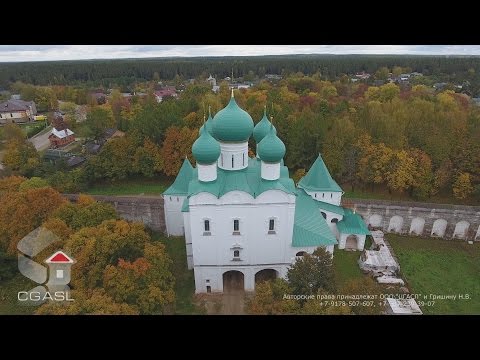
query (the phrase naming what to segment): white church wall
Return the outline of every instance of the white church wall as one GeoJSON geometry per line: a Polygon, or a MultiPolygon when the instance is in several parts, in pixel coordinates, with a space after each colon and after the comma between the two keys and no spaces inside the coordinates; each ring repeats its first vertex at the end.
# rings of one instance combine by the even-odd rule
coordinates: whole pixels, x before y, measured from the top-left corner
{"type": "Polygon", "coordinates": [[[261,176],[263,179],[270,180],[275,180],[279,179],[280,175],[280,163],[267,163],[263,161],[261,161],[261,176]]]}
{"type": "Polygon", "coordinates": [[[341,198],[343,194],[342,192],[326,192],[318,191],[320,192],[310,191],[306,191],[313,199],[324,202],[339,206],[340,206],[341,202],[341,198]]]}
{"type": "Polygon", "coordinates": [[[184,222],[181,210],[185,196],[173,195],[164,195],[164,210],[165,214],[166,230],[168,235],[179,236],[184,235],[184,222]]]}
{"type": "Polygon", "coordinates": [[[187,266],[189,270],[193,269],[193,264],[194,266],[193,259],[192,240],[191,236],[190,219],[190,213],[188,212],[184,212],[186,213],[182,213],[183,215],[185,234],[186,250],[187,262],[187,266]]]}
{"type": "MultiPolygon", "coordinates": [[[[192,239],[192,249],[195,261],[195,272],[205,267],[213,266],[231,269],[240,265],[242,269],[247,269],[251,266],[260,264],[267,266],[268,264],[282,266],[290,262],[289,250],[293,233],[293,224],[295,205],[295,196],[287,194],[277,190],[270,190],[253,199],[250,195],[240,191],[231,191],[218,200],[218,205],[213,205],[209,203],[212,199],[203,193],[190,197],[190,224],[192,239]],[[204,219],[210,219],[210,235],[204,236],[204,219]],[[234,220],[239,220],[239,234],[234,233],[234,220]],[[269,231],[269,219],[274,219],[274,231],[269,231]],[[234,258],[234,253],[237,249],[240,253],[239,259],[234,258]],[[201,205],[200,200],[208,202],[201,205]]],[[[245,285],[247,289],[251,281],[250,276],[245,275],[245,285]]],[[[204,278],[198,280],[203,284],[204,278]]]]}
{"type": "Polygon", "coordinates": [[[196,165],[198,170],[198,179],[201,181],[206,182],[210,182],[216,180],[217,176],[217,166],[216,162],[214,163],[205,165],[197,163],[196,165]]]}
{"type": "Polygon", "coordinates": [[[222,169],[229,170],[237,170],[242,169],[248,167],[248,141],[246,142],[236,143],[232,143],[220,142],[221,151],[221,155],[217,162],[218,166],[222,169]],[[233,167],[232,164],[232,157],[233,159],[233,167]]]}

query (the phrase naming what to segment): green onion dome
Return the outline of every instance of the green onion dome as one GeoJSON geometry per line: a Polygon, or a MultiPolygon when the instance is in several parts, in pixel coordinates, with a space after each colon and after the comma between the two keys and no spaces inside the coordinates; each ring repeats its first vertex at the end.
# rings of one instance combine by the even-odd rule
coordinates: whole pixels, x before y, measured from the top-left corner
{"type": "Polygon", "coordinates": [[[205,123],[199,131],[200,135],[198,139],[194,142],[192,148],[192,152],[197,162],[201,164],[209,164],[213,163],[217,161],[220,155],[220,145],[209,133],[205,128],[205,123]]]}
{"type": "Polygon", "coordinates": [[[251,135],[254,127],[253,120],[249,114],[238,106],[233,96],[233,89],[232,92],[232,96],[230,101],[227,106],[218,112],[213,119],[213,133],[216,139],[220,141],[233,142],[240,142],[247,141],[251,135]]]}
{"type": "Polygon", "coordinates": [[[261,160],[265,162],[273,163],[280,162],[283,158],[286,152],[286,148],[283,142],[276,135],[272,124],[269,131],[269,132],[258,145],[258,154],[261,160]]]}
{"type": "MultiPolygon", "coordinates": [[[[265,108],[263,118],[258,122],[253,131],[253,136],[257,144],[259,144],[262,139],[269,133],[271,125],[272,125],[271,123],[268,119],[266,114],[266,110],[265,108]]],[[[273,125],[273,127],[275,133],[276,135],[276,129],[273,125]]]]}

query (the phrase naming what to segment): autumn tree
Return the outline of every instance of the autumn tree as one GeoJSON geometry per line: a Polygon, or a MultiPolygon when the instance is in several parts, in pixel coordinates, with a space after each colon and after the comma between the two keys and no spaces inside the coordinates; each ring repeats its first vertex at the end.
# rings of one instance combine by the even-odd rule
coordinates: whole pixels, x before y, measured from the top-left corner
{"type": "Polygon", "coordinates": [[[32,143],[29,142],[24,139],[19,140],[15,138],[7,141],[6,150],[3,161],[4,164],[16,174],[27,175],[27,176],[32,174],[34,169],[39,165],[40,161],[40,157],[32,143]]]}
{"type": "Polygon", "coordinates": [[[294,180],[295,184],[299,184],[298,183],[306,174],[306,170],[303,168],[299,168],[301,169],[297,169],[293,175],[292,178],[294,180]]]}
{"type": "Polygon", "coordinates": [[[284,295],[289,295],[293,293],[287,282],[284,279],[278,278],[272,281],[266,281],[255,285],[255,293],[253,297],[247,300],[246,309],[247,313],[251,314],[260,315],[293,314],[297,313],[300,307],[299,303],[294,299],[284,298],[284,295]]]}
{"type": "Polygon", "coordinates": [[[126,261],[133,261],[142,256],[144,251],[145,243],[149,240],[149,236],[144,230],[143,224],[135,223],[129,223],[123,220],[108,220],[95,227],[82,228],[74,234],[70,236],[65,245],[65,251],[69,253],[76,261],[72,275],[71,283],[74,288],[79,289],[101,287],[103,283],[103,275],[105,268],[109,265],[117,265],[120,258],[126,261]]]}
{"type": "Polygon", "coordinates": [[[375,73],[375,78],[381,80],[385,80],[388,78],[389,74],[389,68],[385,67],[380,67],[375,73]]]}
{"type": "Polygon", "coordinates": [[[43,187],[41,188],[34,188],[19,192],[8,192],[0,195],[0,202],[3,206],[0,206],[0,246],[10,254],[15,254],[18,241],[40,225],[59,207],[67,201],[56,191],[49,187],[43,187]]]}
{"type": "Polygon", "coordinates": [[[470,194],[472,194],[474,190],[473,186],[471,182],[471,177],[469,173],[459,173],[456,178],[453,184],[452,188],[454,197],[458,199],[463,199],[467,198],[470,194]]]}
{"type": "Polygon", "coordinates": [[[323,248],[319,246],[312,255],[306,254],[302,257],[297,259],[293,265],[288,269],[287,276],[287,280],[294,294],[302,294],[309,295],[316,294],[319,289],[323,289],[327,291],[334,291],[335,289],[334,273],[332,259],[332,255],[323,248]]]}
{"type": "Polygon", "coordinates": [[[163,159],[163,170],[166,175],[172,176],[177,174],[186,156],[192,159],[191,148],[198,135],[198,130],[185,127],[180,128],[176,127],[171,127],[167,129],[162,147],[160,151],[161,158],[163,159]]]}
{"type": "Polygon", "coordinates": [[[70,302],[56,302],[54,301],[43,304],[35,311],[35,314],[42,315],[138,315],[139,313],[136,307],[125,303],[117,303],[107,294],[106,294],[104,289],[98,288],[90,290],[71,290],[71,298],[76,301],[70,302]]]}
{"type": "Polygon", "coordinates": [[[168,258],[164,245],[159,243],[153,244],[145,243],[144,256],[131,261],[119,260],[117,265],[108,265],[104,271],[103,282],[106,291],[116,302],[129,304],[138,308],[142,314],[162,314],[173,311],[172,307],[175,301],[174,284],[174,279],[170,271],[171,260],[168,258]]]}

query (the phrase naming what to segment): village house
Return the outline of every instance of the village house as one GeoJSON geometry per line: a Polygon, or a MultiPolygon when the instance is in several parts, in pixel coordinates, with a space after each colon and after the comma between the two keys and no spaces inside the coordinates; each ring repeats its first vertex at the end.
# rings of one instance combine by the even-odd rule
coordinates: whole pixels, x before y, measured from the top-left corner
{"type": "Polygon", "coordinates": [[[11,99],[4,102],[0,103],[0,124],[15,123],[23,123],[33,121],[34,117],[37,113],[36,107],[34,102],[32,101],[15,100],[11,99]]]}
{"type": "Polygon", "coordinates": [[[58,116],[53,120],[53,128],[51,134],[49,135],[50,147],[52,148],[56,148],[65,146],[75,141],[74,132],[70,130],[65,122],[62,117],[58,116]]]}

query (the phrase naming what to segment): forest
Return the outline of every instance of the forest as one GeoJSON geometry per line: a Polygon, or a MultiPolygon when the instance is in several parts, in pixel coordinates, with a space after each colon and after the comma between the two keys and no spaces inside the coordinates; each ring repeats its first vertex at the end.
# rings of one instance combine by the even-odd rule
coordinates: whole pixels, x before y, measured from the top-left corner
{"type": "MultiPolygon", "coordinates": [[[[480,109],[469,96],[446,89],[441,92],[427,85],[400,86],[393,83],[377,86],[351,81],[346,76],[334,81],[328,81],[318,72],[309,77],[302,73],[294,73],[274,84],[264,80],[252,88],[237,90],[234,95],[239,105],[251,114],[255,123],[261,119],[265,107],[287,149],[285,161],[296,181],[307,171],[320,152],[334,178],[348,191],[364,190],[373,193],[380,191],[401,195],[405,199],[428,201],[439,198],[474,204],[480,200],[480,109]]],[[[172,177],[176,175],[186,155],[194,164],[191,149],[210,106],[213,116],[228,103],[230,95],[228,83],[221,81],[219,93],[213,93],[208,83],[203,80],[187,86],[178,99],[168,98],[158,104],[153,95],[155,81],[136,84],[148,94],[144,97],[133,96],[130,102],[124,98],[118,89],[113,90],[105,105],[88,101],[86,121],[76,122],[73,114],[67,108],[65,117],[71,128],[85,139],[95,139],[107,128],[116,127],[125,132],[126,136],[107,143],[99,154],[90,156],[85,166],[69,172],[40,161],[40,156],[13,131],[4,131],[11,139],[6,141],[6,153],[3,161],[9,173],[47,178],[52,186],[63,192],[79,192],[99,182],[115,182],[134,177],[172,177]]],[[[61,106],[69,108],[78,97],[65,86],[44,87],[15,83],[14,87],[25,97],[43,99],[46,108],[54,108],[57,100],[70,100],[61,106]]],[[[250,141],[250,155],[254,154],[255,144],[252,137],[250,141]]]]}
{"type": "Polygon", "coordinates": [[[285,76],[299,72],[309,75],[321,73],[326,80],[334,80],[344,74],[352,74],[363,71],[373,73],[382,67],[392,68],[399,66],[434,77],[435,81],[458,82],[469,81],[476,95],[480,89],[480,74],[471,71],[480,67],[480,56],[435,56],[387,55],[286,55],[282,56],[232,57],[165,58],[65,61],[2,63],[0,67],[0,88],[19,81],[35,85],[80,85],[112,87],[128,87],[137,82],[148,81],[157,78],[163,80],[179,79],[184,80],[210,74],[223,78],[232,74],[232,69],[235,78],[253,76],[261,79],[266,74],[279,74],[285,76]]]}

